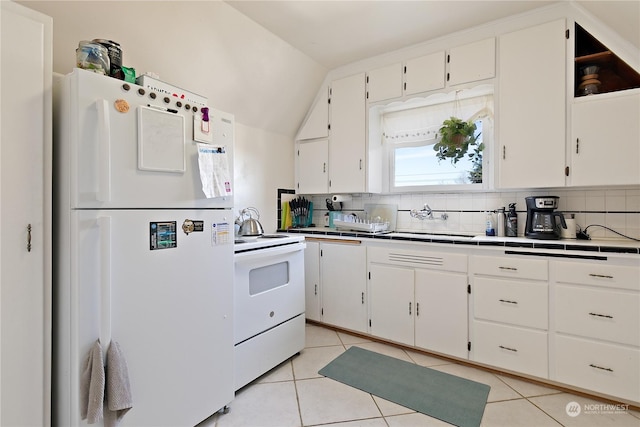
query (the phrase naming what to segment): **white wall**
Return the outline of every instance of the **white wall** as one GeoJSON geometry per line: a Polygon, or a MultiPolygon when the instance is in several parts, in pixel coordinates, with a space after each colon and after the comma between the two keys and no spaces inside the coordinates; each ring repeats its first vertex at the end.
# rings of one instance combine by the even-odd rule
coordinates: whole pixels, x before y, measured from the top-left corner
{"type": "Polygon", "coordinates": [[[294,172],[293,166],[294,156],[290,138],[239,124],[236,128],[235,161],[234,165],[235,187],[235,215],[237,216],[239,210],[248,206],[256,207],[260,213],[260,222],[267,233],[274,232],[277,228],[277,188],[293,188],[294,172]]]}

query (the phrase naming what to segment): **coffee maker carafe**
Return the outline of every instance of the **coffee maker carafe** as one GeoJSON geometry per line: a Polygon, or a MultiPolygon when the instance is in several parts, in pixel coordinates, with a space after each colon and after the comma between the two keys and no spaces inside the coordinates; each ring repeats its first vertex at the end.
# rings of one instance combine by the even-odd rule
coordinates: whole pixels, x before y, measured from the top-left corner
{"type": "Polygon", "coordinates": [[[563,228],[567,227],[562,213],[553,211],[558,208],[558,201],[559,197],[555,196],[546,196],[538,197],[532,196],[525,198],[527,209],[527,213],[525,233],[525,237],[536,239],[559,239],[560,235],[561,223],[563,228]]]}

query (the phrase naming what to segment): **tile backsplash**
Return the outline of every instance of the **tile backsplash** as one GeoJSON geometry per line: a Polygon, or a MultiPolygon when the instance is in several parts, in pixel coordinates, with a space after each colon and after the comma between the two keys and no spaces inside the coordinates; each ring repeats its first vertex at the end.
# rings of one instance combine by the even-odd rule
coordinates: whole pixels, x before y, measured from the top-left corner
{"type": "MultiPolygon", "coordinates": [[[[617,233],[640,240],[640,187],[631,189],[573,190],[569,189],[534,191],[451,193],[420,193],[385,195],[371,194],[353,194],[351,201],[343,203],[342,210],[346,213],[362,214],[364,205],[370,203],[393,204],[398,206],[396,231],[420,231],[424,232],[485,234],[486,212],[495,210],[515,202],[518,215],[518,235],[523,237],[526,219],[526,211],[525,196],[556,196],[560,197],[558,211],[575,214],[577,225],[583,229],[589,226],[587,233],[594,239],[625,239],[617,233]],[[433,219],[422,220],[409,216],[412,209],[421,210],[426,203],[433,211],[433,219]],[[443,212],[448,214],[447,220],[440,219],[443,212]]],[[[325,213],[328,212],[325,201],[331,195],[317,195],[313,197],[314,207],[314,223],[318,226],[323,226],[325,213]]]]}

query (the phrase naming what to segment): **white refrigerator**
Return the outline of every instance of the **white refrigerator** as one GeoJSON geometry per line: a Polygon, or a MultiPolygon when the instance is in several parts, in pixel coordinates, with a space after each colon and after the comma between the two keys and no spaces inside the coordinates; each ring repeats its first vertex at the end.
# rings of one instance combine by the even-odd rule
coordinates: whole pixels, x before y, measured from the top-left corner
{"type": "Polygon", "coordinates": [[[78,69],[58,81],[55,94],[54,131],[54,358],[53,423],[62,426],[88,425],[81,417],[83,370],[98,339],[108,368],[107,348],[116,341],[127,367],[132,407],[122,418],[120,426],[193,426],[230,403],[233,398],[233,227],[232,168],[234,116],[207,107],[207,99],[151,78],[134,84],[78,69]],[[215,190],[223,180],[222,190],[215,190]]]}

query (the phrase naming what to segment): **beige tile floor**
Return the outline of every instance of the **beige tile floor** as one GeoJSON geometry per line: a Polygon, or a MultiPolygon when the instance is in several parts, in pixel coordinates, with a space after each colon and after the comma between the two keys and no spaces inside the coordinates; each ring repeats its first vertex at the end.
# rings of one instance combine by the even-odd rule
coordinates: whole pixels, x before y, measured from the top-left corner
{"type": "Polygon", "coordinates": [[[622,410],[611,414],[588,405],[605,403],[599,401],[559,391],[551,388],[474,368],[423,354],[383,344],[318,326],[307,324],[306,329],[306,347],[300,354],[280,365],[237,392],[227,414],[215,414],[198,427],[286,427],[317,426],[346,427],[400,427],[445,426],[449,424],[321,376],[316,372],[352,345],[358,346],[397,358],[490,385],[491,389],[481,426],[517,427],[521,426],[542,427],[547,426],[640,427],[640,411],[622,410]],[[567,414],[566,407],[570,402],[577,402],[581,408],[592,408],[590,412],[571,417],[567,414]]]}

